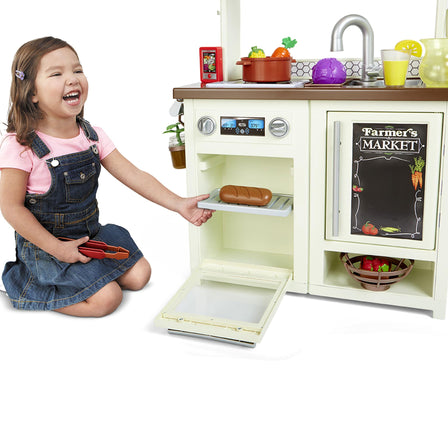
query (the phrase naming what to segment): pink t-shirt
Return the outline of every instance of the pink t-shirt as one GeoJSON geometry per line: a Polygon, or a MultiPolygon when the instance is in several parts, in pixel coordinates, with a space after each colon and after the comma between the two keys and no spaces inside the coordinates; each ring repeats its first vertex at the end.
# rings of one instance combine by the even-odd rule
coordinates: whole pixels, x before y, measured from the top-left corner
{"type": "Polygon", "coordinates": [[[116,148],[110,139],[102,129],[98,127],[93,127],[97,133],[99,138],[98,142],[88,140],[81,128],[78,136],[70,139],[63,139],[50,136],[37,131],[37,134],[47,146],[50,150],[50,153],[40,159],[36,156],[32,150],[26,148],[18,143],[14,133],[7,134],[3,140],[0,147],[0,169],[5,168],[15,168],[28,172],[29,176],[27,186],[27,192],[34,194],[42,194],[47,192],[51,184],[51,175],[45,160],[68,154],[86,150],[94,143],[98,146],[100,161],[108,155],[116,148]]]}

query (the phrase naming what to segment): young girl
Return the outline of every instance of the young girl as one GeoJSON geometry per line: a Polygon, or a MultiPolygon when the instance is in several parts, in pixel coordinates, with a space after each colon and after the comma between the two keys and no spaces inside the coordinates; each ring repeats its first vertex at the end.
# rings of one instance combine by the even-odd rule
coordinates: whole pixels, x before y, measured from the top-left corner
{"type": "Polygon", "coordinates": [[[16,231],[16,261],[7,263],[3,273],[3,281],[13,306],[20,309],[39,310],[53,310],[76,316],[104,316],[115,310],[122,300],[122,289],[138,290],[144,287],[150,279],[151,268],[126,229],[110,224],[103,226],[99,224],[96,194],[101,166],[105,167],[118,180],[147,199],[178,213],[194,225],[201,225],[211,217],[212,211],[197,208],[197,202],[209,196],[205,195],[192,198],[182,198],[170,191],[149,174],[138,169],[119,152],[102,129],[90,125],[83,117],[84,106],[88,93],[88,84],[75,50],[63,40],[49,37],[29,41],[17,51],[12,68],[11,102],[8,117],[7,134],[0,149],[0,207],[5,218],[16,231]],[[90,238],[129,250],[129,257],[123,260],[89,258],[79,253],[78,246],[87,242],[90,238]],[[73,239],[64,242],[61,237],[73,239]]]}

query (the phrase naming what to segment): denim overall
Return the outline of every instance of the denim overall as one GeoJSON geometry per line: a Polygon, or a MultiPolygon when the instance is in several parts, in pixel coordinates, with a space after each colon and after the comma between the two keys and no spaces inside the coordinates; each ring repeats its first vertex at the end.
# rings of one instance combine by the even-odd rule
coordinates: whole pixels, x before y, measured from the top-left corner
{"type": "MultiPolygon", "coordinates": [[[[57,237],[80,238],[84,236],[128,249],[130,253],[129,258],[123,260],[105,259],[93,259],[87,263],[64,263],[34,245],[16,233],[16,261],[6,263],[2,279],[13,306],[19,309],[38,310],[53,310],[83,301],[94,294],[108,283],[115,280],[136,263],[143,256],[126,229],[112,224],[102,226],[99,222],[99,213],[96,196],[101,165],[97,147],[98,135],[86,120],[79,119],[78,123],[92,145],[86,150],[45,160],[51,175],[51,185],[47,193],[41,194],[26,194],[25,207],[29,209],[45,229],[57,237]]],[[[31,148],[38,157],[42,158],[51,152],[36,133],[31,148]]]]}

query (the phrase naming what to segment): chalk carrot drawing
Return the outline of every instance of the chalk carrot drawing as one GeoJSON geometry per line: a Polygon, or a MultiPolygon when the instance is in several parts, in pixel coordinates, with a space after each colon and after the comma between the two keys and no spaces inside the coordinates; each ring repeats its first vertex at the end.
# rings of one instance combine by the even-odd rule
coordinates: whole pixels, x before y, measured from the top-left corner
{"type": "Polygon", "coordinates": [[[425,164],[424,158],[420,157],[418,159],[414,158],[415,165],[409,165],[412,174],[411,175],[411,180],[415,190],[417,190],[418,187],[422,188],[423,186],[423,178],[422,171],[425,164]]]}

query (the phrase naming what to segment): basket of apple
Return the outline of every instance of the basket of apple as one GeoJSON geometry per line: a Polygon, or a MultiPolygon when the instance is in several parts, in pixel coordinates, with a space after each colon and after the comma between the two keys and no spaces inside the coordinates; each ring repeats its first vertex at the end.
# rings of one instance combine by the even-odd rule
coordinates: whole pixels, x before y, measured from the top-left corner
{"type": "Polygon", "coordinates": [[[409,274],[412,269],[414,264],[414,260],[406,259],[398,259],[387,257],[383,257],[364,255],[359,255],[350,257],[348,253],[340,253],[340,259],[343,263],[346,270],[351,277],[360,283],[363,288],[373,291],[384,291],[390,288],[391,285],[403,279],[409,274]]]}

